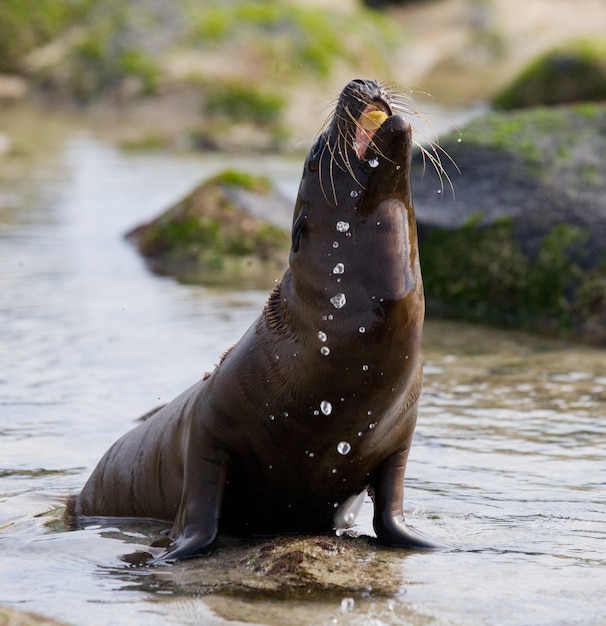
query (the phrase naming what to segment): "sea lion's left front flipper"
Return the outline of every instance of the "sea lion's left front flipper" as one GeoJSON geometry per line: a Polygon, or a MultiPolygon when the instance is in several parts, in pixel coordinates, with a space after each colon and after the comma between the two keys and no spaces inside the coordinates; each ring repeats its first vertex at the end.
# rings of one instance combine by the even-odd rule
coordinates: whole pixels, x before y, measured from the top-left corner
{"type": "Polygon", "coordinates": [[[221,445],[206,429],[200,419],[192,415],[192,422],[183,445],[184,454],[183,487],[181,502],[175,521],[170,534],[171,543],[166,552],[156,559],[156,563],[160,563],[207,554],[212,550],[217,535],[223,494],[226,482],[228,455],[221,445]]]}
{"type": "Polygon", "coordinates": [[[385,545],[415,549],[434,549],[441,546],[413,532],[406,524],[403,511],[403,487],[406,464],[409,451],[409,446],[399,450],[385,460],[376,473],[372,485],[372,491],[374,503],[374,512],[373,525],[379,541],[385,545]]]}

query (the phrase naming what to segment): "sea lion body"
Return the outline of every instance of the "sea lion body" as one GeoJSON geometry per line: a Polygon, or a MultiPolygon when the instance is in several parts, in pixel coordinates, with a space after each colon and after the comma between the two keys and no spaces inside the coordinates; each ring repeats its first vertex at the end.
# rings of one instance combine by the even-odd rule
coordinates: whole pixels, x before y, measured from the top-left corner
{"type": "Polygon", "coordinates": [[[424,548],[432,545],[407,529],[402,510],[404,469],[415,425],[422,375],[419,353],[424,312],[424,303],[410,182],[411,128],[402,116],[392,113],[388,94],[376,82],[359,80],[350,82],[342,93],[331,125],[321,134],[306,160],[294,214],[290,266],[269,299],[263,313],[209,375],[116,442],[104,456],[79,495],[70,502],[69,511],[74,516],[126,516],[173,520],[172,542],[163,558],[169,560],[203,553],[211,547],[219,530],[241,535],[328,531],[335,526],[335,513],[350,526],[354,519],[350,503],[370,488],[375,506],[374,526],[379,539],[386,544],[424,548]]]}

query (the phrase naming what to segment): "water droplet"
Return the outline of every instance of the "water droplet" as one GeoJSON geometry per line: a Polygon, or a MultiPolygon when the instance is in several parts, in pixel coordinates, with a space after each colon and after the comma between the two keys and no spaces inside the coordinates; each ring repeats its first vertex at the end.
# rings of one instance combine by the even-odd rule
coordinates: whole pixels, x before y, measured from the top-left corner
{"type": "Polygon", "coordinates": [[[369,425],[369,429],[371,429],[371,430],[375,428],[376,424],[374,423],[370,423],[369,425]]]}
{"type": "Polygon", "coordinates": [[[460,143],[462,142],[462,138],[460,136],[458,139],[457,137],[457,142],[460,143]]]}
{"type": "Polygon", "coordinates": [[[329,415],[332,411],[332,404],[328,401],[322,401],[320,405],[320,409],[324,415],[329,415]]]}
{"type": "Polygon", "coordinates": [[[273,414],[269,416],[270,421],[272,421],[276,418],[275,417],[273,414]]]}
{"type": "Polygon", "coordinates": [[[325,321],[328,319],[326,315],[324,315],[323,317],[322,315],[322,320],[325,321]]]}
{"type": "Polygon", "coordinates": [[[315,453],[313,452],[309,452],[308,454],[310,458],[314,458],[315,457],[315,453]]]}
{"type": "Polygon", "coordinates": [[[348,442],[342,441],[337,446],[337,451],[342,455],[347,455],[351,450],[351,446],[348,442]]]}
{"type": "Polygon", "coordinates": [[[368,365],[364,364],[362,367],[363,372],[364,371],[368,371],[369,368],[368,365]]]}
{"type": "Polygon", "coordinates": [[[441,191],[443,190],[440,189],[436,190],[436,192],[437,194],[441,194],[443,192],[441,191]]]}
{"type": "Polygon", "coordinates": [[[359,192],[355,190],[352,190],[350,193],[350,197],[355,198],[359,196],[359,192]]]}
{"type": "Polygon", "coordinates": [[[357,433],[358,437],[360,437],[364,434],[362,433],[364,432],[360,431],[357,433]]]}
{"type": "Polygon", "coordinates": [[[335,249],[339,247],[339,243],[336,241],[334,241],[332,245],[335,249]]]}
{"type": "Polygon", "coordinates": [[[269,465],[268,467],[271,471],[273,469],[273,465],[269,465]]]}
{"type": "Polygon", "coordinates": [[[401,170],[401,166],[400,165],[396,165],[396,168],[394,168],[398,171],[401,170]]]}
{"type": "MultiPolygon", "coordinates": [[[[343,536],[345,533],[345,529],[336,529],[335,532],[336,536],[339,537],[343,536]]],[[[333,623],[338,623],[336,619],[335,620],[334,618],[333,623]]]]}
{"type": "Polygon", "coordinates": [[[337,469],[335,468],[334,467],[331,471],[332,474],[336,474],[337,473],[337,469]]]}
{"type": "Polygon", "coordinates": [[[319,409],[318,411],[317,409],[313,411],[313,413],[315,416],[319,415],[319,409]]]}
{"type": "Polygon", "coordinates": [[[328,315],[328,320],[331,321],[334,319],[334,316],[331,314],[328,315]]]}
{"type": "Polygon", "coordinates": [[[360,333],[365,333],[366,331],[365,327],[364,326],[360,326],[362,327],[358,327],[360,328],[358,329],[360,333]]]}
{"type": "Polygon", "coordinates": [[[376,224],[378,227],[381,223],[381,221],[377,221],[376,224]]]}
{"type": "Polygon", "coordinates": [[[379,163],[379,160],[376,156],[368,161],[368,165],[372,168],[374,168],[378,167],[379,163]]]}
{"type": "Polygon", "coordinates": [[[351,512],[349,512],[344,516],[343,521],[349,526],[351,526],[355,521],[355,514],[351,512]]]}
{"type": "Polygon", "coordinates": [[[336,223],[336,227],[337,231],[342,232],[346,232],[349,230],[350,226],[349,222],[345,221],[339,221],[336,223]]]}
{"type": "Polygon", "coordinates": [[[320,353],[324,356],[328,356],[330,353],[330,348],[329,348],[326,346],[322,346],[320,350],[320,353]]]}
{"type": "Polygon", "coordinates": [[[341,602],[341,612],[344,613],[351,612],[354,610],[355,604],[355,600],[352,598],[344,598],[341,602]]]}
{"type": "Polygon", "coordinates": [[[333,504],[333,508],[336,508],[334,509],[338,508],[339,504],[338,502],[334,502],[333,504]]]}
{"type": "Polygon", "coordinates": [[[289,415],[290,414],[286,411],[284,411],[283,414],[284,417],[288,417],[289,415]]]}
{"type": "Polygon", "coordinates": [[[337,263],[333,269],[333,274],[343,274],[344,272],[344,264],[342,263],[337,263]]]}
{"type": "Polygon", "coordinates": [[[317,333],[318,339],[322,342],[326,342],[327,338],[327,337],[326,333],[322,331],[318,331],[318,335],[317,333]]]}
{"type": "Polygon", "coordinates": [[[330,300],[331,303],[335,308],[339,309],[345,306],[346,302],[346,298],[345,294],[341,293],[334,295],[330,300]]]}

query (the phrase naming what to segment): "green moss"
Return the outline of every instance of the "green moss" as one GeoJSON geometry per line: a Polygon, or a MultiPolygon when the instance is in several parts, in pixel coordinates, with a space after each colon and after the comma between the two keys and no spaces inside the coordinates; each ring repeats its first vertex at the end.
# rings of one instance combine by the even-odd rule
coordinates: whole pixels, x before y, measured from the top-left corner
{"type": "Polygon", "coordinates": [[[494,103],[498,108],[509,109],[540,105],[550,105],[590,100],[604,100],[606,96],[606,41],[600,41],[581,39],[546,53],[530,64],[511,85],[501,92],[495,99],[494,103]]]}
{"type": "Polygon", "coordinates": [[[473,121],[467,126],[463,134],[463,140],[466,145],[475,144],[514,155],[525,167],[527,172],[535,175],[546,173],[559,161],[569,160],[572,154],[572,147],[578,138],[573,131],[571,122],[577,114],[577,107],[569,109],[559,108],[539,107],[513,113],[493,112],[473,121]]]}
{"type": "Polygon", "coordinates": [[[196,4],[189,8],[188,20],[190,24],[189,43],[197,45],[224,43],[233,41],[244,47],[249,46],[257,52],[263,51],[275,74],[288,79],[300,70],[321,77],[327,77],[338,59],[362,62],[369,58],[387,67],[389,51],[399,42],[396,28],[386,17],[360,7],[354,16],[345,12],[321,8],[305,7],[287,2],[277,3],[267,0],[238,1],[228,3],[207,2],[203,8],[196,4]]]}
{"type": "Polygon", "coordinates": [[[250,191],[264,195],[268,193],[271,189],[271,181],[266,177],[252,175],[252,174],[233,169],[227,169],[213,177],[207,182],[222,184],[226,186],[237,187],[250,191]]]}
{"type": "Polygon", "coordinates": [[[457,318],[464,318],[506,325],[539,328],[545,324],[564,329],[575,325],[572,301],[579,270],[569,259],[567,252],[572,245],[581,242],[585,235],[576,227],[563,225],[555,228],[545,237],[536,258],[527,258],[515,240],[512,220],[503,220],[488,226],[479,226],[472,222],[456,230],[434,230],[421,243],[421,260],[429,310],[457,318]]]}
{"type": "Polygon", "coordinates": [[[0,72],[17,72],[22,70],[23,56],[36,47],[44,44],[70,26],[78,23],[79,19],[85,14],[91,4],[92,0],[1,0],[0,5],[0,72]]]}
{"type": "Polygon", "coordinates": [[[576,292],[573,307],[575,318],[582,320],[589,320],[601,325],[601,331],[606,341],[606,254],[601,263],[590,271],[585,273],[579,280],[579,286],[576,292]]]}
{"type": "Polygon", "coordinates": [[[285,101],[279,94],[269,92],[266,88],[261,88],[251,84],[247,84],[241,81],[236,81],[216,86],[208,93],[205,102],[205,109],[207,114],[212,117],[225,117],[233,121],[241,122],[246,121],[264,126],[275,124],[279,119],[285,107],[285,101]]]}
{"type": "Polygon", "coordinates": [[[121,77],[133,76],[139,78],[142,82],[141,93],[145,95],[155,93],[159,85],[160,79],[160,69],[157,63],[149,56],[141,50],[133,49],[126,49],[120,52],[117,62],[117,66],[118,72],[121,77]]]}

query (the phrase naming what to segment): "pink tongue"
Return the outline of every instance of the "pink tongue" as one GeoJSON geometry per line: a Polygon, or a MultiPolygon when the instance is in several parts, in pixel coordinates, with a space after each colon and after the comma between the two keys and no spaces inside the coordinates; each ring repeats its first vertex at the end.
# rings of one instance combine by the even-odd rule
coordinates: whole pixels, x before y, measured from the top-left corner
{"type": "Polygon", "coordinates": [[[388,117],[376,105],[372,104],[366,107],[362,113],[357,124],[354,147],[358,158],[362,159],[364,158],[368,147],[371,142],[374,135],[382,122],[381,117],[388,117]],[[372,120],[366,117],[369,113],[381,113],[377,119],[376,115],[372,120]]]}

